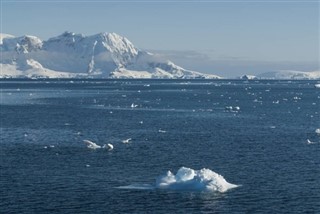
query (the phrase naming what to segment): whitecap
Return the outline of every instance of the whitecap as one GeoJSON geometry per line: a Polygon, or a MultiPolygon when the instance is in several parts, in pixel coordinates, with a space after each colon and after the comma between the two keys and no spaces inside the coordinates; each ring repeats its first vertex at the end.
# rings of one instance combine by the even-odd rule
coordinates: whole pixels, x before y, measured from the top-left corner
{"type": "Polygon", "coordinates": [[[310,141],[308,138],[306,142],[308,144],[316,144],[316,142],[310,141]]]}

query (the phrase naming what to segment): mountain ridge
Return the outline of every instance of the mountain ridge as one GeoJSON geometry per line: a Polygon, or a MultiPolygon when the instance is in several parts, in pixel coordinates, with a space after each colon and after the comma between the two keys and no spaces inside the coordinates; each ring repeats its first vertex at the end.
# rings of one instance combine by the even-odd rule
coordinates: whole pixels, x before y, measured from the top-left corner
{"type": "Polygon", "coordinates": [[[59,77],[64,78],[88,77],[93,78],[180,78],[186,79],[201,78],[211,78],[216,79],[221,77],[215,75],[202,73],[188,70],[176,65],[172,62],[158,57],[151,53],[138,49],[126,38],[115,33],[100,33],[89,36],[66,31],[62,34],[44,41],[34,36],[27,35],[19,37],[15,37],[7,34],[1,34],[0,45],[0,49],[2,53],[1,66],[1,77],[34,77],[55,78],[59,77]]]}

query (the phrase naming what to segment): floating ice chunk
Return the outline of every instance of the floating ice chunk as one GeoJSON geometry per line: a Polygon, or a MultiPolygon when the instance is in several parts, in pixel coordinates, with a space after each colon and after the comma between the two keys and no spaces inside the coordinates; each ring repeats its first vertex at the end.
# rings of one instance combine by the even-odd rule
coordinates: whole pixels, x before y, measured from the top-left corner
{"type": "Polygon", "coordinates": [[[112,144],[108,143],[109,144],[104,144],[102,148],[108,149],[109,151],[113,150],[114,146],[112,144]]]}
{"type": "Polygon", "coordinates": [[[232,188],[238,187],[238,185],[233,184],[229,183],[220,175],[209,169],[194,170],[190,168],[181,167],[175,175],[169,171],[164,175],[157,178],[156,183],[156,188],[163,189],[175,190],[192,191],[200,191],[225,192],[232,188]]]}
{"type": "Polygon", "coordinates": [[[236,112],[240,110],[240,107],[238,106],[232,107],[234,106],[227,106],[226,105],[225,110],[233,112],[236,112]]]}
{"type": "Polygon", "coordinates": [[[96,143],[93,142],[88,140],[83,140],[83,141],[87,146],[87,148],[92,149],[97,149],[101,148],[101,146],[96,144],[96,143]]]}
{"type": "Polygon", "coordinates": [[[160,129],[157,131],[160,133],[166,133],[167,131],[160,129]]]}
{"type": "Polygon", "coordinates": [[[122,143],[126,144],[130,143],[132,139],[130,138],[127,139],[122,141],[122,143]]]}
{"type": "Polygon", "coordinates": [[[236,111],[239,111],[240,109],[240,107],[239,106],[235,106],[233,109],[236,111]]]}
{"type": "Polygon", "coordinates": [[[135,108],[139,106],[133,103],[131,104],[131,108],[135,108]]]}
{"type": "Polygon", "coordinates": [[[225,109],[228,110],[233,110],[233,107],[231,106],[226,106],[225,109]]]}
{"type": "Polygon", "coordinates": [[[109,151],[113,149],[114,148],[113,145],[108,143],[109,144],[105,144],[102,146],[98,145],[95,143],[91,141],[87,140],[83,140],[83,141],[87,146],[87,148],[92,149],[99,149],[104,148],[109,150],[109,151]]]}
{"type": "Polygon", "coordinates": [[[317,128],[315,131],[316,134],[320,135],[320,128],[317,128]]]}
{"type": "Polygon", "coordinates": [[[320,83],[318,84],[313,85],[316,87],[314,88],[320,88],[320,83]]]}

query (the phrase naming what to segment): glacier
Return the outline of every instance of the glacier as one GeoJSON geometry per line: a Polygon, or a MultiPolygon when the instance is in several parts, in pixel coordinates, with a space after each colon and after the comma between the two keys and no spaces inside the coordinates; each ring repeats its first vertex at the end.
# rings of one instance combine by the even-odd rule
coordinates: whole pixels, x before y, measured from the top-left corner
{"type": "Polygon", "coordinates": [[[35,36],[28,35],[17,37],[7,34],[0,34],[0,49],[2,56],[0,63],[1,69],[0,78],[155,78],[178,79],[191,79],[200,78],[219,79],[219,75],[205,74],[199,72],[187,70],[179,66],[168,60],[143,50],[137,48],[126,38],[115,33],[101,33],[89,36],[78,34],[71,32],[65,32],[62,34],[44,41],[35,36]]]}
{"type": "Polygon", "coordinates": [[[278,70],[280,71],[275,71],[267,72],[260,74],[257,77],[257,79],[275,79],[294,80],[313,80],[311,79],[317,80],[315,79],[320,79],[320,71],[313,71],[307,72],[303,71],[287,70],[278,70]]]}

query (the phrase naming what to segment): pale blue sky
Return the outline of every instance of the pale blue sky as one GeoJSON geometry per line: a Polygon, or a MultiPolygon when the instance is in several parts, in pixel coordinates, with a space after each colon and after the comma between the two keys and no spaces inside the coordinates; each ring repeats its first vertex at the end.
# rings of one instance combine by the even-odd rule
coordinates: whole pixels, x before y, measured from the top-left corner
{"type": "Polygon", "coordinates": [[[43,39],[58,35],[67,30],[72,32],[90,35],[102,32],[115,32],[128,38],[136,47],[162,54],[178,64],[191,69],[233,76],[239,73],[257,73],[272,70],[288,69],[309,71],[319,69],[319,1],[313,1],[212,1],[193,2],[181,1],[139,1],[133,2],[101,1],[55,1],[51,0],[43,1],[12,1],[2,1],[2,32],[18,36],[26,34],[35,35],[43,39]]]}

